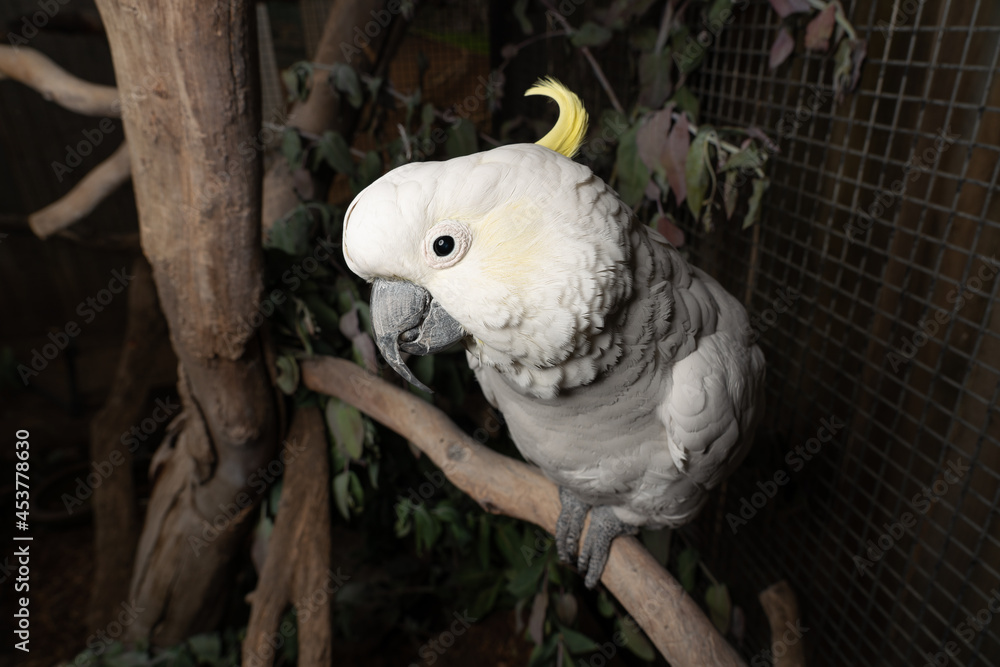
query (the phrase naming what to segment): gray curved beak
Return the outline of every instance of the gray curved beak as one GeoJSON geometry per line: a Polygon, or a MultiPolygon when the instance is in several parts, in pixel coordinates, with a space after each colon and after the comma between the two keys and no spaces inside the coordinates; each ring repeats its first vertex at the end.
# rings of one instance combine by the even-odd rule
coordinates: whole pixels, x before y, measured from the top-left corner
{"type": "Polygon", "coordinates": [[[377,345],[383,356],[396,372],[410,383],[427,392],[432,391],[419,381],[402,360],[400,351],[422,355],[434,353],[445,349],[466,336],[465,331],[426,290],[408,281],[376,279],[373,284],[371,299],[371,316],[377,345]]]}

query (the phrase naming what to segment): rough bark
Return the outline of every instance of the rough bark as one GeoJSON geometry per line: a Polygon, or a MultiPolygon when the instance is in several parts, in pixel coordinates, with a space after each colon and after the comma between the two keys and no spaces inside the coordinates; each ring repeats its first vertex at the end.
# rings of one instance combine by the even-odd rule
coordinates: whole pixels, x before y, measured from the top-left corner
{"type": "Polygon", "coordinates": [[[123,0],[97,0],[111,47],[119,90],[142,89],[145,93],[124,108],[123,121],[130,152],[143,251],[151,263],[161,305],[179,361],[178,375],[183,411],[172,435],[157,454],[152,471],[155,482],[136,556],[129,597],[140,612],[127,631],[130,639],[146,638],[154,645],[170,645],[220,622],[228,596],[233,561],[242,551],[260,495],[250,484],[250,477],[274,456],[277,444],[275,399],[260,334],[243,324],[258,309],[263,263],[260,240],[260,156],[238,151],[259,133],[260,121],[256,42],[249,3],[242,0],[207,5],[197,0],[172,0],[137,4],[123,0]]]}
{"type": "Polygon", "coordinates": [[[147,396],[157,378],[148,370],[155,365],[155,356],[164,353],[168,343],[166,323],[160,311],[149,264],[141,256],[133,264],[128,297],[128,319],[120,357],[111,391],[104,406],[95,416],[90,425],[90,456],[93,461],[111,463],[112,471],[94,490],[92,499],[95,533],[95,559],[87,626],[92,630],[106,627],[121,611],[121,602],[128,599],[129,580],[122,573],[131,572],[140,529],[140,520],[132,476],[133,450],[121,442],[121,435],[140,423],[147,396]]]}
{"type": "MultiPolygon", "coordinates": [[[[306,387],[344,400],[405,437],[426,453],[453,483],[472,497],[487,511],[504,514],[533,523],[553,534],[560,507],[557,488],[536,468],[503,456],[481,445],[461,431],[443,412],[412,394],[381,380],[347,360],[324,357],[304,361],[301,365],[303,382],[306,387]]],[[[608,562],[601,580],[643,629],[666,659],[676,667],[729,666],[746,666],[680,584],[667,573],[634,537],[620,537],[613,542],[608,562]]]]}
{"type": "Polygon", "coordinates": [[[256,590],[251,594],[252,608],[246,636],[242,649],[242,665],[249,667],[260,667],[275,662],[272,646],[284,611],[291,604],[298,610],[298,667],[329,667],[333,653],[331,627],[332,590],[328,590],[331,554],[328,446],[322,416],[317,408],[309,407],[296,411],[285,446],[282,494],[265,562],[256,590]]]}

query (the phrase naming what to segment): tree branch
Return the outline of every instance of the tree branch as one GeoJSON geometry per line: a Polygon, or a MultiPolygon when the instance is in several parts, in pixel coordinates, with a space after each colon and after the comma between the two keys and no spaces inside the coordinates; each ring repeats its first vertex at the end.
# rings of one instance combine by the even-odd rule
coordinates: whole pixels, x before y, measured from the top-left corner
{"type": "MultiPolygon", "coordinates": [[[[346,360],[328,357],[317,357],[301,363],[303,384],[310,389],[340,398],[407,438],[429,456],[455,485],[470,495],[488,512],[504,514],[533,523],[553,534],[560,507],[556,486],[536,468],[503,456],[481,445],[461,431],[443,412],[408,392],[393,386],[346,360]]],[[[735,651],[721,636],[694,601],[632,536],[614,540],[602,581],[646,632],[663,655],[675,666],[746,666],[735,651]]]]}
{"type": "Polygon", "coordinates": [[[32,230],[39,238],[44,239],[74,224],[90,213],[108,196],[130,179],[131,173],[130,158],[127,142],[123,142],[115,152],[86,175],[77,185],[61,198],[29,216],[28,221],[32,230]]]}
{"type": "Polygon", "coordinates": [[[67,72],[42,53],[27,47],[17,48],[0,44],[0,78],[11,78],[37,90],[45,99],[53,101],[65,108],[85,115],[115,117],[120,117],[120,104],[118,91],[115,87],[94,84],[75,77],[67,72]]]}
{"type": "Polygon", "coordinates": [[[279,629],[283,613],[290,603],[298,610],[298,667],[328,667],[332,659],[331,610],[332,592],[329,588],[331,551],[329,491],[330,487],[328,454],[323,419],[317,407],[296,410],[284,451],[285,468],[282,494],[266,557],[256,589],[250,594],[251,612],[246,635],[242,648],[242,665],[270,665],[274,663],[273,638],[279,629]]]}

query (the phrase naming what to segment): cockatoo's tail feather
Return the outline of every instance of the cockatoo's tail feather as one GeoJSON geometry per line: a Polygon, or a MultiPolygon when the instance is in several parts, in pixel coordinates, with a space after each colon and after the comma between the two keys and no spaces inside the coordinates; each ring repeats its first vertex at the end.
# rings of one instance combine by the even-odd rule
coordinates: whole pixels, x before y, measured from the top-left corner
{"type": "Polygon", "coordinates": [[[588,126],[588,115],[579,97],[558,81],[552,78],[540,79],[524,96],[543,95],[549,97],[556,101],[559,107],[559,116],[555,125],[537,144],[572,158],[578,151],[583,142],[588,126]]]}

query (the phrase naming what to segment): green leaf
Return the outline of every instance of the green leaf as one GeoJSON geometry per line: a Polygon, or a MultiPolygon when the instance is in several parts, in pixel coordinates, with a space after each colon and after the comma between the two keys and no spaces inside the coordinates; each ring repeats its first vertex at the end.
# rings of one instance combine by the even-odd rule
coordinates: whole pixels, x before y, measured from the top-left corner
{"type": "Polygon", "coordinates": [[[373,98],[376,97],[384,81],[383,77],[369,77],[366,81],[366,86],[370,94],[373,98]]]}
{"type": "Polygon", "coordinates": [[[641,201],[650,178],[650,172],[640,158],[636,140],[637,127],[633,126],[621,134],[616,157],[619,195],[626,204],[633,208],[641,201]]]}
{"type": "Polygon", "coordinates": [[[687,188],[687,201],[689,208],[696,219],[700,219],[707,189],[710,183],[710,176],[708,172],[708,139],[715,132],[710,126],[703,126],[691,142],[686,162],[685,177],[687,188]]]}
{"type": "Polygon", "coordinates": [[[335,504],[342,517],[346,520],[350,520],[349,471],[343,471],[335,476],[332,483],[335,504]]]}
{"type": "Polygon", "coordinates": [[[357,73],[354,68],[348,65],[340,63],[335,65],[330,77],[330,83],[332,86],[346,95],[348,103],[355,108],[360,108],[363,102],[363,95],[359,79],[357,73]]]}
{"type": "Polygon", "coordinates": [[[601,589],[598,596],[597,605],[598,610],[601,615],[607,618],[610,618],[614,616],[616,612],[613,604],[608,597],[605,591],[601,589]]]}
{"type": "Polygon", "coordinates": [[[446,523],[457,523],[462,519],[459,513],[453,506],[443,503],[433,509],[431,513],[440,520],[446,523]]]}
{"type": "Polygon", "coordinates": [[[354,164],[348,147],[343,137],[338,133],[331,131],[325,131],[315,147],[313,162],[314,169],[319,166],[320,161],[325,162],[332,168],[338,172],[350,175],[354,172],[354,164]]]}
{"type": "Polygon", "coordinates": [[[484,514],[479,517],[478,535],[477,552],[481,567],[485,570],[489,568],[490,558],[490,526],[486,515],[484,514]]]}
{"type": "Polygon", "coordinates": [[[494,536],[497,547],[501,553],[511,566],[520,567],[524,565],[524,560],[520,555],[518,548],[521,543],[520,537],[515,527],[505,523],[498,525],[494,531],[494,536]]]}
{"type": "Polygon", "coordinates": [[[271,227],[263,244],[265,248],[274,248],[294,256],[300,256],[308,253],[310,232],[313,222],[311,214],[306,206],[299,204],[285,216],[276,221],[271,227]]]}
{"type": "Polygon", "coordinates": [[[695,584],[695,575],[698,562],[700,557],[698,551],[692,548],[687,548],[678,555],[678,578],[685,590],[689,593],[693,591],[695,584]]]}
{"type": "Polygon", "coordinates": [[[338,399],[331,397],[326,404],[325,415],[327,425],[336,443],[346,454],[351,459],[360,459],[364,443],[364,426],[361,414],[357,409],[338,399]]]}
{"type": "Polygon", "coordinates": [[[293,395],[298,387],[300,376],[299,366],[293,356],[287,355],[282,355],[277,358],[275,362],[277,371],[275,381],[280,391],[287,395],[293,395]]]}
{"type": "Polygon", "coordinates": [[[222,652],[222,643],[220,635],[216,633],[207,633],[189,637],[186,643],[196,658],[201,662],[207,662],[212,663],[217,661],[221,658],[222,652]]]}
{"type": "Polygon", "coordinates": [[[583,634],[565,627],[560,627],[560,632],[563,642],[568,650],[573,654],[588,653],[596,650],[600,647],[596,642],[583,634]]]}
{"type": "Polygon", "coordinates": [[[723,189],[723,199],[726,217],[727,220],[731,220],[735,212],[736,206],[738,201],[739,189],[736,184],[740,172],[733,170],[726,173],[723,189]]]}
{"type": "Polygon", "coordinates": [[[423,106],[421,113],[421,123],[428,128],[432,125],[436,116],[434,105],[428,103],[423,106]]]}
{"type": "Polygon", "coordinates": [[[545,558],[538,558],[529,567],[523,567],[515,572],[510,582],[507,586],[507,590],[517,599],[527,598],[533,596],[538,589],[538,583],[546,567],[547,562],[545,558]]]}
{"type": "Polygon", "coordinates": [[[608,42],[612,36],[612,32],[607,28],[591,21],[587,21],[575,31],[570,39],[571,43],[577,47],[583,47],[600,46],[608,42]]]}
{"type": "Polygon", "coordinates": [[[714,624],[720,632],[724,635],[728,632],[732,607],[731,601],[727,586],[724,584],[714,584],[708,588],[705,598],[707,604],[710,612],[710,616],[714,624]]]}
{"type": "Polygon", "coordinates": [[[692,122],[697,123],[699,111],[699,103],[698,99],[690,90],[687,86],[682,86],[676,90],[670,100],[678,111],[685,112],[692,121],[692,122]]]}
{"type": "Polygon", "coordinates": [[[762,197],[770,184],[769,178],[759,178],[754,180],[753,189],[748,205],[748,211],[743,222],[742,229],[746,229],[756,223],[760,219],[762,197]]]}
{"type": "Polygon", "coordinates": [[[496,606],[496,602],[503,585],[503,579],[498,579],[493,585],[478,594],[470,608],[469,615],[474,618],[483,618],[496,606]]]}
{"type": "Polygon", "coordinates": [[[428,511],[425,504],[420,504],[414,508],[414,523],[418,554],[429,552],[440,536],[442,531],[441,522],[428,511]]]}
{"type": "Polygon", "coordinates": [[[448,157],[452,158],[471,154],[476,152],[478,148],[476,128],[472,122],[466,119],[460,119],[449,128],[445,148],[448,157]]]}
{"type": "Polygon", "coordinates": [[[633,654],[646,661],[653,661],[655,658],[655,653],[652,645],[635,622],[629,617],[616,623],[623,635],[624,644],[633,654]]]}
{"type": "Polygon", "coordinates": [[[312,71],[312,67],[311,63],[305,62],[298,62],[282,72],[281,77],[284,84],[287,90],[287,97],[289,102],[304,100],[308,98],[310,90],[308,86],[312,71]]]}
{"type": "MultiPolygon", "coordinates": [[[[567,626],[574,624],[578,613],[579,604],[575,596],[571,593],[566,592],[564,593],[554,593],[554,607],[558,618],[561,623],[567,626]]],[[[550,569],[550,573],[554,570],[558,571],[553,562],[550,569]]],[[[552,584],[559,584],[553,581],[552,584]]]]}
{"type": "Polygon", "coordinates": [[[528,0],[516,0],[512,9],[513,14],[518,21],[522,31],[525,35],[529,35],[533,34],[533,25],[526,15],[526,11],[528,0]]]}
{"type": "Polygon", "coordinates": [[[352,504],[353,507],[359,512],[363,509],[364,501],[364,494],[363,487],[357,474],[353,470],[349,472],[349,488],[352,504]]]}
{"type": "Polygon", "coordinates": [[[281,150],[282,154],[285,158],[289,166],[290,170],[294,171],[302,166],[302,160],[304,156],[301,137],[296,129],[291,127],[286,127],[283,132],[281,150]]]}
{"type": "Polygon", "coordinates": [[[382,166],[381,159],[378,153],[374,151],[368,151],[365,155],[358,167],[356,178],[351,179],[352,188],[355,194],[360,193],[360,191],[376,180],[382,174],[382,166]]]}
{"type": "Polygon", "coordinates": [[[732,22],[733,12],[732,13],[733,0],[715,0],[707,12],[707,25],[711,27],[718,26],[723,27],[732,22]]]}
{"type": "Polygon", "coordinates": [[[673,88],[672,71],[673,63],[672,52],[669,48],[665,48],[659,53],[642,54],[639,61],[639,79],[640,87],[639,104],[652,109],[659,109],[670,95],[673,88]]]}
{"type": "Polygon", "coordinates": [[[629,43],[632,48],[643,53],[651,52],[655,46],[658,36],[658,31],[652,27],[648,26],[637,26],[631,33],[629,37],[629,43]]]}
{"type": "Polygon", "coordinates": [[[759,168],[766,162],[766,156],[755,145],[750,145],[731,155],[722,167],[721,171],[740,170],[744,169],[751,170],[759,168]]]}
{"type": "Polygon", "coordinates": [[[541,665],[554,656],[557,650],[558,642],[558,635],[553,634],[549,636],[544,643],[536,645],[529,658],[529,667],[535,667],[541,665]]]}

